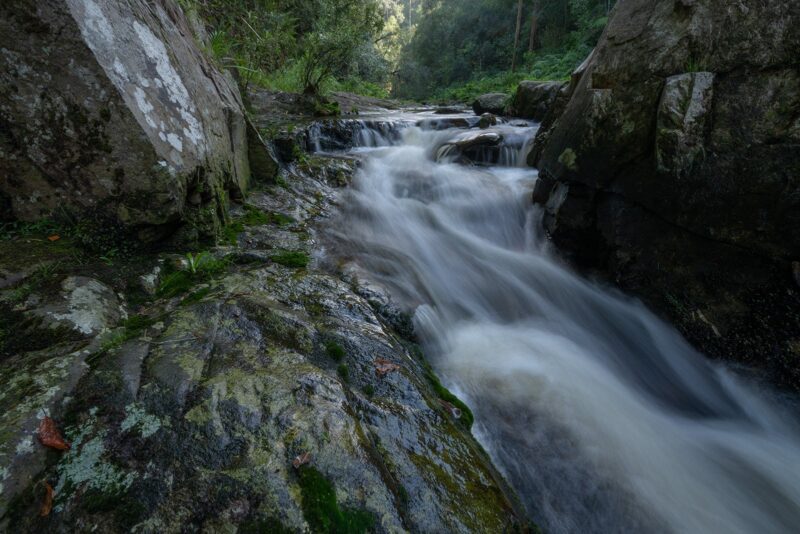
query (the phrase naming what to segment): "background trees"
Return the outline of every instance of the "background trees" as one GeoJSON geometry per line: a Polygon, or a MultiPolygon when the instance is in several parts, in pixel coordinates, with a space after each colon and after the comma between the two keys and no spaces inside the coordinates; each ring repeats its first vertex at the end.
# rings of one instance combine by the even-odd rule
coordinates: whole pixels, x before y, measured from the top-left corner
{"type": "Polygon", "coordinates": [[[380,35],[385,21],[382,0],[178,0],[187,11],[197,13],[209,29],[212,52],[226,67],[237,69],[245,85],[253,82],[277,89],[315,94],[330,88],[356,89],[362,92],[384,92],[381,88],[387,84],[390,66],[374,42],[380,35]]]}
{"type": "Polygon", "coordinates": [[[328,90],[346,90],[377,96],[392,95],[417,99],[471,99],[476,93],[509,89],[524,78],[543,79],[565,78],[585,57],[601,34],[614,0],[179,0],[188,11],[197,11],[210,30],[212,51],[226,66],[238,69],[244,84],[257,83],[275,89],[316,94],[328,90]]]}
{"type": "Polygon", "coordinates": [[[524,78],[555,79],[566,77],[585,57],[598,39],[606,23],[608,11],[613,7],[614,0],[423,0],[410,7],[418,18],[412,37],[402,51],[393,86],[396,95],[415,98],[435,96],[442,98],[467,98],[470,93],[503,88],[524,78]],[[516,76],[509,73],[515,70],[520,71],[516,76]]]}

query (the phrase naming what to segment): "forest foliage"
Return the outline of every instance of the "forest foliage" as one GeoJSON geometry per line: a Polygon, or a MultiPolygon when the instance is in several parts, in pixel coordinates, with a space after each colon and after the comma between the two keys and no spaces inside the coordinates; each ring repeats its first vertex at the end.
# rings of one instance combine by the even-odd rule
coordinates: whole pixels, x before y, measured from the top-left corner
{"type": "Polygon", "coordinates": [[[408,44],[404,49],[393,82],[394,93],[404,97],[468,100],[479,94],[491,91],[510,91],[523,79],[564,79],[585,59],[599,38],[615,1],[608,0],[421,0],[419,21],[408,44]]]}
{"type": "Polygon", "coordinates": [[[258,84],[271,89],[318,94],[333,90],[344,90],[374,96],[392,96],[422,100],[469,100],[478,94],[491,91],[511,91],[521,79],[564,79],[588,54],[601,34],[615,0],[179,0],[186,10],[196,12],[207,26],[211,51],[225,67],[238,69],[243,85],[258,84]]]}

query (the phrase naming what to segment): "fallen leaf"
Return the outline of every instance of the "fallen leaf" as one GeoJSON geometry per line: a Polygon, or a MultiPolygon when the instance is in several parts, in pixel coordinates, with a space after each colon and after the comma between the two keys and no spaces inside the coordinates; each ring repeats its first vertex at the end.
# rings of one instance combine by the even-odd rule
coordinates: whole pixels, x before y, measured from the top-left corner
{"type": "Polygon", "coordinates": [[[311,456],[309,452],[305,452],[295,457],[292,463],[293,467],[296,469],[310,462],[311,456]]]}
{"type": "Polygon", "coordinates": [[[57,428],[55,422],[50,417],[46,416],[41,420],[38,430],[38,437],[40,441],[44,446],[59,450],[66,450],[70,449],[70,444],[64,441],[61,434],[57,428]]]}
{"type": "Polygon", "coordinates": [[[379,358],[374,361],[374,363],[376,370],[376,375],[379,377],[383,377],[391,372],[400,370],[400,365],[394,363],[388,360],[381,358],[379,358]]]}
{"type": "Polygon", "coordinates": [[[47,238],[47,239],[52,242],[54,242],[60,239],[60,236],[58,235],[52,235],[47,238]]]}
{"type": "Polygon", "coordinates": [[[52,486],[47,482],[45,482],[45,489],[46,491],[44,500],[40,510],[40,516],[44,517],[48,516],[52,511],[54,496],[54,490],[52,486]]]}

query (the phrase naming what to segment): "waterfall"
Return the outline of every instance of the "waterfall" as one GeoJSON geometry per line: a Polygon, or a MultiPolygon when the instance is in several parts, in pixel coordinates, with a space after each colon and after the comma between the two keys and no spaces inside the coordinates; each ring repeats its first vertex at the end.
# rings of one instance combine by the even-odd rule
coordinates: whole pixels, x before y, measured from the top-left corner
{"type": "Polygon", "coordinates": [[[358,136],[362,146],[385,146],[367,153],[351,189],[342,194],[340,220],[331,225],[334,252],[355,262],[414,312],[415,327],[429,358],[448,386],[470,405],[476,416],[475,434],[522,499],[529,513],[549,532],[639,532],[756,533],[800,531],[800,433],[785,403],[767,389],[696,352],[678,333],[635,300],[583,280],[564,266],[550,249],[540,227],[541,213],[529,201],[537,171],[523,167],[536,127],[503,125],[490,129],[502,137],[496,144],[458,145],[466,130],[403,122],[394,135],[358,136]]]}

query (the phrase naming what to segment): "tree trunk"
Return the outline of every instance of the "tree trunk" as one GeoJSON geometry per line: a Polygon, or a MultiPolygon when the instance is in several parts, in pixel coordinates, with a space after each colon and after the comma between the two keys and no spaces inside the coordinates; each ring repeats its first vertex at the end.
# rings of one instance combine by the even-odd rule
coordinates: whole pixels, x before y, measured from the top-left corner
{"type": "Polygon", "coordinates": [[[533,0],[533,10],[531,20],[531,29],[529,39],[529,44],[528,51],[533,52],[536,46],[538,28],[538,24],[539,6],[540,0],[533,0]]]}
{"type": "Polygon", "coordinates": [[[516,28],[515,35],[513,52],[512,57],[512,63],[511,68],[512,72],[516,70],[517,51],[519,43],[521,27],[523,6],[523,0],[518,0],[518,5],[516,23],[516,28]]]}

